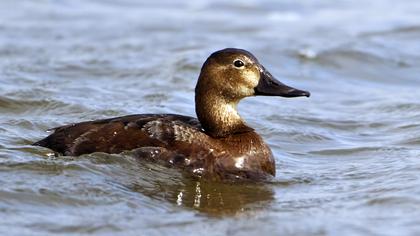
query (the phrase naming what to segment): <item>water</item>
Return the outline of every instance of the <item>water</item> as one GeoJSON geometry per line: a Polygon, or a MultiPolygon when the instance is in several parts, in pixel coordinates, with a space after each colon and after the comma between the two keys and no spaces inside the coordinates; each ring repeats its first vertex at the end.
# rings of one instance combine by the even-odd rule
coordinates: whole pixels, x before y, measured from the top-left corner
{"type": "Polygon", "coordinates": [[[134,0],[104,1],[64,0],[22,1],[2,0],[0,7],[0,235],[9,235],[233,235],[420,235],[420,104],[418,87],[420,78],[420,3],[416,1],[375,0],[371,1],[210,1],[206,0],[177,2],[162,0],[140,3],[134,0]],[[288,99],[263,97],[247,99],[240,104],[240,113],[264,138],[272,148],[276,158],[277,178],[266,184],[214,183],[189,179],[177,170],[132,159],[128,152],[120,155],[94,154],[78,157],[55,157],[46,149],[29,146],[32,142],[46,136],[48,128],[73,122],[140,113],[176,113],[194,116],[193,89],[202,63],[211,52],[226,47],[241,47],[253,52],[274,75],[284,82],[312,93],[311,98],[288,99]]]}

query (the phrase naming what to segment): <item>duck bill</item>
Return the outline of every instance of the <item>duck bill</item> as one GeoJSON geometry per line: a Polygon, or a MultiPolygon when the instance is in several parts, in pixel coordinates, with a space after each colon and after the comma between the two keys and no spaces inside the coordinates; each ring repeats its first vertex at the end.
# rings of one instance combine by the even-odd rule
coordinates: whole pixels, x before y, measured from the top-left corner
{"type": "Polygon", "coordinates": [[[254,88],[255,91],[255,95],[271,96],[292,97],[299,97],[304,96],[309,97],[310,93],[307,91],[297,89],[286,85],[282,83],[276,79],[264,68],[262,68],[258,85],[254,88]]]}

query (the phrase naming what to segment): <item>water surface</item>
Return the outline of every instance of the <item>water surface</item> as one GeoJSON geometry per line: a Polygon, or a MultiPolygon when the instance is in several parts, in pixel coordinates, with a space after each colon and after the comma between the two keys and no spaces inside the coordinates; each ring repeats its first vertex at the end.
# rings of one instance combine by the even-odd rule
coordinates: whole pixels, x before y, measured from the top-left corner
{"type": "Polygon", "coordinates": [[[210,1],[206,0],[177,2],[157,0],[152,3],[131,0],[109,1],[90,0],[56,1],[21,1],[3,0],[0,6],[0,235],[197,235],[405,235],[420,235],[420,113],[419,86],[420,80],[420,3],[413,1],[374,0],[370,1],[210,1]],[[54,157],[49,150],[30,146],[32,142],[46,136],[46,129],[69,123],[139,113],[176,113],[194,116],[193,91],[201,65],[211,52],[226,47],[239,47],[252,51],[277,78],[295,87],[311,91],[311,98],[288,99],[263,97],[246,99],[239,106],[241,115],[259,132],[271,147],[276,158],[277,178],[266,184],[235,183],[214,183],[190,179],[178,171],[132,158],[129,154],[111,155],[98,153],[77,157],[54,157]]]}

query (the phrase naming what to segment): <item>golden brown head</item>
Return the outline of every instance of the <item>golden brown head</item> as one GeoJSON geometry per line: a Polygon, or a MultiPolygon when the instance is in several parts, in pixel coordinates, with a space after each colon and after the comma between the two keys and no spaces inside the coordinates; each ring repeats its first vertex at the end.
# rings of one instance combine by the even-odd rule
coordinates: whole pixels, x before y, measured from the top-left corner
{"type": "Polygon", "coordinates": [[[309,97],[310,93],[306,91],[300,90],[287,86],[276,79],[265,69],[251,53],[245,50],[232,48],[228,48],[212,53],[202,67],[198,82],[195,90],[196,94],[196,109],[197,115],[204,129],[214,136],[225,136],[225,135],[246,130],[247,127],[239,116],[236,111],[236,106],[240,99],[251,96],[261,95],[268,96],[296,97],[303,96],[309,97]]]}
{"type": "Polygon", "coordinates": [[[200,89],[211,90],[217,91],[217,93],[228,101],[241,99],[245,97],[259,95],[273,96],[294,97],[305,96],[309,97],[310,93],[306,91],[298,90],[283,84],[273,77],[259,62],[251,53],[245,50],[232,48],[228,48],[212,53],[203,65],[197,86],[196,91],[200,89]]]}

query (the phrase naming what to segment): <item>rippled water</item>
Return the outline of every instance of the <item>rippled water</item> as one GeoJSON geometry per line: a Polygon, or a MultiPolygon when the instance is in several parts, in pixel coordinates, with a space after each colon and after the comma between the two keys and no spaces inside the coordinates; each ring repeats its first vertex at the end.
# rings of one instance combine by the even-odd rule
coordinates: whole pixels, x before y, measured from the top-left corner
{"type": "Polygon", "coordinates": [[[420,3],[416,1],[375,0],[371,1],[187,1],[175,3],[168,0],[139,3],[133,0],[107,1],[92,0],[34,1],[2,0],[0,7],[0,235],[96,234],[101,235],[241,235],[245,234],[276,235],[420,235],[420,92],[420,3]],[[73,122],[138,113],[177,113],[194,116],[193,89],[202,63],[211,52],[226,47],[240,47],[252,51],[271,72],[284,82],[312,92],[310,99],[250,98],[240,103],[240,113],[269,143],[276,157],[277,176],[272,182],[263,184],[198,182],[184,176],[177,170],[133,159],[128,152],[120,155],[94,154],[78,157],[52,157],[47,149],[29,146],[32,142],[45,136],[48,128],[73,122]]]}

